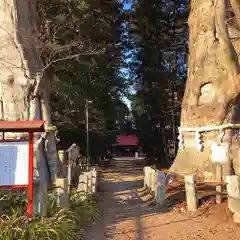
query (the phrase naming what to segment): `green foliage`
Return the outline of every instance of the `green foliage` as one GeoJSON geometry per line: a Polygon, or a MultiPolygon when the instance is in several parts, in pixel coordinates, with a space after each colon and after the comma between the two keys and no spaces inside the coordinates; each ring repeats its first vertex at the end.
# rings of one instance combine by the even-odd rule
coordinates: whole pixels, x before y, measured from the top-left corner
{"type": "Polygon", "coordinates": [[[125,55],[128,60],[125,67],[130,70],[130,77],[135,81],[137,93],[130,97],[132,101],[132,113],[135,119],[138,136],[144,151],[148,156],[160,159],[164,163],[168,157],[168,144],[169,140],[176,144],[176,130],[179,120],[180,104],[181,100],[179,92],[184,88],[186,77],[186,69],[187,43],[187,25],[188,1],[184,0],[171,1],[163,0],[151,0],[147,1],[136,1],[132,8],[131,16],[127,22],[127,30],[128,34],[125,40],[125,55]],[[178,93],[178,102],[173,96],[178,93]]]}
{"type": "Polygon", "coordinates": [[[121,4],[116,0],[111,1],[99,0],[76,0],[72,1],[60,0],[40,0],[38,8],[41,30],[40,34],[42,42],[40,51],[46,67],[45,72],[53,79],[51,96],[52,114],[53,120],[60,130],[60,139],[62,132],[65,137],[64,141],[74,142],[73,138],[77,138],[77,142],[83,149],[86,145],[82,143],[85,136],[85,113],[85,99],[92,100],[92,104],[89,104],[89,122],[91,135],[95,137],[90,140],[96,139],[92,146],[97,146],[99,142],[104,142],[108,136],[108,132],[115,129],[116,111],[116,106],[120,103],[121,94],[124,93],[126,85],[124,80],[119,74],[119,67],[122,62],[121,29],[121,4]],[[72,134],[64,134],[71,129],[72,134]]]}
{"type": "Polygon", "coordinates": [[[28,239],[37,240],[47,239],[52,240],[71,240],[80,239],[84,232],[82,228],[84,222],[89,221],[95,221],[99,214],[95,201],[91,200],[84,201],[80,201],[80,193],[76,192],[72,192],[70,198],[70,209],[61,209],[56,205],[54,193],[50,193],[48,197],[48,202],[47,217],[39,217],[29,218],[26,214],[26,208],[27,204],[26,197],[26,191],[17,191],[4,192],[1,199],[0,206],[2,212],[0,222],[0,239],[9,240],[24,240],[28,239]]]}
{"type": "Polygon", "coordinates": [[[81,195],[81,193],[76,190],[72,190],[70,197],[71,206],[71,210],[72,209],[75,211],[81,216],[80,221],[94,221],[98,218],[100,213],[96,206],[96,202],[94,199],[90,199],[86,201],[80,201],[79,199],[81,195]]]}

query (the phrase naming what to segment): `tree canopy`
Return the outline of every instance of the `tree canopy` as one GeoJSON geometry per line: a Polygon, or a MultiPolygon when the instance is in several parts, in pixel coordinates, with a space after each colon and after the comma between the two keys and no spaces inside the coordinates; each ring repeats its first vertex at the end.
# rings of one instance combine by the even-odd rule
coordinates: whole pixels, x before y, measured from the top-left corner
{"type": "Polygon", "coordinates": [[[45,65],[46,73],[50,75],[54,72],[51,103],[53,111],[53,120],[61,129],[60,134],[65,140],[78,141],[84,146],[85,122],[85,101],[90,99],[93,103],[89,105],[90,129],[94,145],[104,149],[121,129],[128,132],[137,131],[143,149],[149,155],[162,159],[166,159],[169,143],[175,146],[177,141],[169,141],[176,138],[176,127],[178,123],[181,99],[186,77],[187,31],[188,1],[184,0],[173,1],[157,0],[129,2],[131,9],[123,10],[123,2],[116,1],[82,0],[67,1],[63,0],[39,1],[39,15],[42,32],[41,36],[42,42],[41,50],[45,65]],[[132,105],[132,115],[135,123],[133,124],[132,119],[124,126],[116,126],[127,122],[122,119],[126,111],[121,99],[123,95],[128,95],[132,105]],[[134,89],[137,94],[133,94],[128,89],[134,89]],[[131,125],[135,125],[136,129],[131,129],[131,125]]]}
{"type": "Polygon", "coordinates": [[[179,118],[181,99],[186,79],[187,37],[187,27],[188,1],[181,0],[177,1],[158,1],[152,0],[146,2],[138,1],[132,6],[131,13],[131,18],[127,21],[128,30],[128,34],[125,40],[128,47],[125,49],[125,53],[129,60],[126,67],[130,72],[130,78],[135,80],[137,92],[130,97],[132,104],[132,111],[135,118],[139,138],[144,151],[150,156],[157,157],[164,164],[169,155],[169,145],[176,149],[176,128],[179,122],[179,118]]]}
{"type": "Polygon", "coordinates": [[[96,151],[98,145],[102,152],[109,142],[109,132],[116,129],[117,108],[122,104],[121,96],[126,90],[126,83],[119,72],[119,67],[123,62],[121,40],[122,28],[121,24],[122,6],[118,1],[88,0],[76,0],[72,1],[58,0],[52,1],[39,1],[39,14],[41,30],[41,40],[42,44],[40,51],[44,60],[45,66],[45,72],[51,76],[53,72],[51,100],[53,122],[59,127],[60,139],[62,135],[63,142],[68,144],[73,141],[78,142],[84,149],[85,141],[85,101],[90,99],[92,103],[89,106],[89,119],[91,143],[96,151]]]}

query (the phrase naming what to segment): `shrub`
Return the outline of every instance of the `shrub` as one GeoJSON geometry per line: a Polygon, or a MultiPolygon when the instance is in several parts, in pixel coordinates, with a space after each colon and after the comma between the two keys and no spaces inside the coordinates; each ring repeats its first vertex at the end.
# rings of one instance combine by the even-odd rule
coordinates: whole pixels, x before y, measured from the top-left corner
{"type": "Polygon", "coordinates": [[[42,217],[38,216],[33,218],[29,218],[26,213],[27,205],[27,191],[5,191],[0,198],[0,208],[1,212],[0,223],[0,239],[7,240],[40,240],[44,239],[51,240],[70,240],[81,239],[83,232],[83,227],[85,222],[95,220],[99,215],[99,213],[94,200],[81,201],[79,192],[73,191],[70,195],[70,205],[69,209],[60,209],[56,204],[55,197],[53,192],[49,193],[48,200],[47,217],[42,217]]]}

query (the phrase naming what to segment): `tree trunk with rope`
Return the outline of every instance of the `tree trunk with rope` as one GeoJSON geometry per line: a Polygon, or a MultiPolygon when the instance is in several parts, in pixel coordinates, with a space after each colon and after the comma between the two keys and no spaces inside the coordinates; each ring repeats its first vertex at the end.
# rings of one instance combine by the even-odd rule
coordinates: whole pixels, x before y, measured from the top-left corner
{"type": "Polygon", "coordinates": [[[179,141],[179,149],[175,160],[169,171],[182,175],[195,173],[200,177],[206,180],[211,180],[216,179],[216,164],[212,163],[211,152],[211,148],[212,144],[221,144],[226,146],[228,162],[224,163],[223,170],[224,176],[233,173],[240,175],[240,149],[239,128],[236,124],[240,124],[240,82],[239,69],[240,39],[240,0],[192,0],[189,20],[190,40],[189,45],[188,78],[182,105],[179,141]],[[225,124],[232,124],[230,127],[225,124]]]}
{"type": "MultiPolygon", "coordinates": [[[[1,121],[45,120],[48,125],[51,124],[51,117],[49,97],[50,91],[50,81],[43,73],[44,67],[40,57],[38,46],[40,46],[37,18],[37,0],[23,0],[19,1],[9,0],[0,0],[0,59],[0,117],[1,121]]],[[[34,167],[40,166],[40,162],[46,162],[45,170],[48,166],[51,173],[51,179],[57,174],[57,165],[58,159],[54,132],[50,131],[44,135],[45,141],[37,140],[35,146],[37,160],[34,167]]],[[[15,138],[24,137],[16,133],[11,137],[9,133],[8,137],[15,138]]],[[[36,136],[36,140],[41,136],[36,136]]]]}

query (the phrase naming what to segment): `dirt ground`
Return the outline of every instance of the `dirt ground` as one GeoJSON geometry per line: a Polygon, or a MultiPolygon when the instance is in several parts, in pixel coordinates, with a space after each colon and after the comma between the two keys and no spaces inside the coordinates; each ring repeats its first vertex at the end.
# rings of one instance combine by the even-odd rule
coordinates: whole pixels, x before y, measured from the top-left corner
{"type": "Polygon", "coordinates": [[[115,160],[111,167],[101,172],[101,176],[99,184],[99,191],[98,202],[101,215],[99,219],[88,229],[85,240],[106,240],[110,239],[117,240],[193,240],[240,240],[240,226],[233,223],[231,213],[228,211],[226,203],[219,205],[214,204],[213,201],[205,202],[197,213],[188,213],[185,208],[183,203],[167,207],[163,209],[157,209],[146,189],[143,188],[143,166],[136,163],[136,161],[127,159],[119,159],[115,160]]]}

